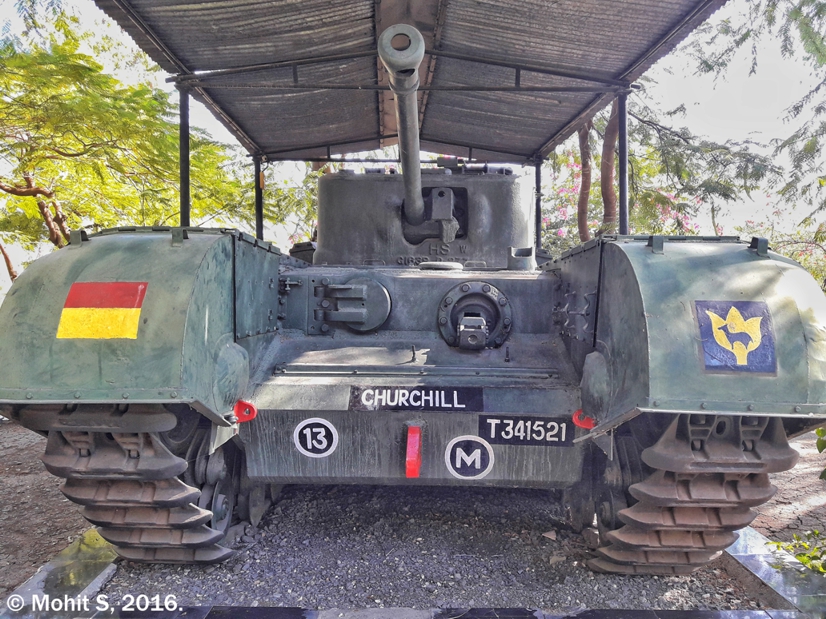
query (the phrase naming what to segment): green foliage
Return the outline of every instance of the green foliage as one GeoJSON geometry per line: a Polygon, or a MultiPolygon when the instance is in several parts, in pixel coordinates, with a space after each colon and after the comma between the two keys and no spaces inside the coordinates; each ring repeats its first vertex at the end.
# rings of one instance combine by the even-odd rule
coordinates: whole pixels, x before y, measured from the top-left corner
{"type": "Polygon", "coordinates": [[[816,572],[822,573],[826,573],[826,536],[818,530],[804,532],[802,535],[794,534],[792,542],[768,542],[769,545],[794,555],[802,564],[816,572]]]}
{"type": "MultiPolygon", "coordinates": [[[[764,184],[778,182],[783,171],[768,158],[754,151],[755,143],[730,141],[720,144],[693,134],[688,128],[674,126],[670,123],[685,112],[681,108],[664,112],[657,110],[644,90],[639,97],[629,99],[629,223],[632,234],[696,235],[700,227],[693,221],[704,208],[710,211],[713,219],[724,205],[749,196],[764,184]]],[[[577,224],[577,203],[581,182],[581,166],[576,137],[563,144],[563,152],[552,155],[548,163],[553,189],[543,191],[543,246],[554,253],[578,245],[577,224]]],[[[593,234],[599,233],[603,207],[600,189],[601,138],[608,120],[604,111],[594,121],[594,129],[591,133],[591,149],[593,154],[592,179],[588,210],[589,228],[593,234]]]]}
{"type": "Polygon", "coordinates": [[[761,42],[770,37],[778,38],[784,56],[801,60],[809,65],[812,75],[819,81],[810,91],[788,109],[790,119],[803,122],[787,138],[775,141],[775,154],[788,153],[792,163],[792,168],[778,194],[789,204],[806,203],[813,215],[826,209],[826,176],[821,152],[826,141],[826,95],[826,2],[819,0],[756,0],[744,6],[744,11],[734,18],[707,24],[701,27],[690,48],[701,72],[723,76],[739,52],[745,49],[751,54],[750,72],[755,73],[758,68],[758,49],[761,42]]]}
{"type": "MultiPolygon", "coordinates": [[[[167,225],[178,220],[178,169],[177,110],[165,92],[142,85],[127,86],[103,72],[100,64],[80,51],[80,38],[70,29],[70,20],[55,22],[55,30],[43,44],[32,40],[27,46],[7,41],[0,48],[0,63],[5,67],[0,76],[0,184],[6,195],[0,194],[0,236],[29,248],[48,239],[52,231],[42,222],[43,202],[56,220],[64,213],[67,228],[85,227],[92,230],[119,225],[167,225]],[[40,190],[34,195],[25,195],[26,188],[40,190]]],[[[207,219],[223,223],[248,222],[251,216],[240,178],[236,153],[213,141],[202,131],[195,130],[191,136],[192,218],[195,224],[207,219]]]]}
{"type": "Polygon", "coordinates": [[[826,291],[826,224],[822,223],[816,226],[810,222],[789,231],[785,223],[794,218],[794,210],[787,208],[776,208],[767,221],[760,221],[748,220],[741,226],[736,227],[735,231],[743,238],[749,238],[755,236],[768,238],[773,250],[798,262],[817,280],[823,290],[826,291]]]}
{"type": "Polygon", "coordinates": [[[274,224],[285,225],[293,230],[289,240],[293,243],[312,240],[316,224],[318,204],[318,182],[324,171],[313,171],[309,164],[302,164],[304,168],[304,176],[299,179],[285,179],[266,185],[264,195],[265,218],[274,224]]]}

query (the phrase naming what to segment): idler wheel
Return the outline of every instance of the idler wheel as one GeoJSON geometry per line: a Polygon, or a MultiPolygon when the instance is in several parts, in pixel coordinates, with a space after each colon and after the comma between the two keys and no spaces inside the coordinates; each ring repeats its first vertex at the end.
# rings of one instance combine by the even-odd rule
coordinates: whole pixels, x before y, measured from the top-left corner
{"type": "Polygon", "coordinates": [[[199,507],[212,511],[212,518],[209,525],[212,529],[225,533],[229,528],[231,524],[236,501],[236,491],[229,476],[219,481],[214,485],[205,485],[201,492],[201,496],[199,500],[199,507]]]}

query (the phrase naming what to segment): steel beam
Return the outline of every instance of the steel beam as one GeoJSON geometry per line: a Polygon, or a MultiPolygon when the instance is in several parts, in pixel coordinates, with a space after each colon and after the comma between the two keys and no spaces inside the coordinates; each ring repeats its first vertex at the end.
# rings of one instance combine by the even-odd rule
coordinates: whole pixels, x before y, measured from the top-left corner
{"type": "MultiPolygon", "coordinates": [[[[615,93],[625,89],[625,87],[611,86],[584,86],[580,87],[566,86],[526,86],[516,85],[502,86],[480,85],[460,85],[458,86],[420,86],[418,90],[429,92],[437,91],[442,92],[483,92],[548,93],[615,93]]],[[[250,83],[210,84],[195,80],[187,84],[213,90],[282,90],[286,91],[297,90],[301,91],[332,90],[363,91],[389,91],[390,87],[385,85],[367,84],[343,84],[329,83],[325,84],[275,83],[250,83]]]]}
{"type": "Polygon", "coordinates": [[[535,241],[537,253],[542,247],[542,240],[541,236],[542,228],[542,213],[541,209],[542,203],[542,159],[538,159],[534,161],[535,171],[535,241]]]}
{"type": "Polygon", "coordinates": [[[179,121],[179,153],[180,175],[180,226],[185,227],[190,226],[190,143],[189,108],[189,92],[187,88],[180,88],[179,121]]]}
{"type": "Polygon", "coordinates": [[[264,236],[263,217],[263,187],[261,169],[261,156],[255,156],[253,160],[254,162],[255,191],[254,195],[255,209],[255,216],[256,238],[263,240],[264,236]]]}
{"type": "Polygon", "coordinates": [[[619,233],[625,235],[629,234],[629,215],[628,192],[628,147],[627,124],[627,93],[621,93],[618,97],[619,134],[618,139],[619,161],[619,233]]]}

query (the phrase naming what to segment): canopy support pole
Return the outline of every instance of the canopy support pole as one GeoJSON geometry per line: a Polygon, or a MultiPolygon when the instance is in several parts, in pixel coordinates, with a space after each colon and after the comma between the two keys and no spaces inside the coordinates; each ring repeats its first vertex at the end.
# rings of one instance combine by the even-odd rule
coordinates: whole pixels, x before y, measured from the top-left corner
{"type": "Polygon", "coordinates": [[[535,169],[535,242],[537,253],[542,247],[542,239],[541,235],[542,221],[542,215],[541,211],[542,201],[542,159],[535,159],[534,163],[535,169]]]}
{"type": "Polygon", "coordinates": [[[627,123],[627,93],[622,93],[618,95],[619,134],[618,138],[619,162],[619,234],[624,235],[629,234],[629,214],[628,191],[628,146],[627,123]]]}
{"type": "Polygon", "coordinates": [[[255,208],[255,218],[256,238],[263,240],[264,236],[263,213],[263,192],[261,170],[261,156],[255,156],[253,160],[254,162],[255,192],[254,196],[255,208]]]}
{"type": "Polygon", "coordinates": [[[180,86],[179,123],[179,151],[180,173],[180,227],[190,227],[190,138],[189,111],[189,96],[188,89],[180,86]]]}

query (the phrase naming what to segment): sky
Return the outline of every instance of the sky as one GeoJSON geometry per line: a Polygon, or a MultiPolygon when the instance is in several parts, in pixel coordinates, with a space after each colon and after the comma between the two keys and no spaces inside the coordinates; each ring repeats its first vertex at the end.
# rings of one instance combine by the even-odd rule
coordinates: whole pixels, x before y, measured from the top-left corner
{"type": "MultiPolygon", "coordinates": [[[[794,128],[787,118],[787,108],[810,89],[815,82],[803,62],[783,58],[777,42],[769,36],[759,50],[757,75],[749,75],[750,56],[742,52],[722,79],[697,74],[686,55],[672,54],[658,62],[647,74],[658,83],[649,89],[649,95],[660,102],[660,109],[672,109],[682,104],[686,106],[686,116],[677,123],[689,127],[694,134],[705,136],[717,142],[749,139],[764,142],[790,134],[794,128]]],[[[773,208],[773,201],[764,194],[725,209],[721,218],[725,233],[734,233],[734,226],[748,219],[762,221],[773,208]]],[[[234,138],[212,115],[204,106],[193,100],[191,107],[191,123],[206,129],[218,140],[234,144],[234,138]]],[[[76,6],[85,27],[99,30],[104,17],[91,0],[63,0],[67,5],[76,6]]],[[[731,0],[711,18],[717,20],[731,17],[748,6],[748,0],[731,0]]],[[[0,0],[0,16],[13,15],[14,0],[0,0]]],[[[159,72],[154,78],[155,85],[171,92],[174,88],[163,80],[167,76],[159,72]]],[[[270,230],[269,234],[284,246],[289,231],[270,230]]],[[[701,233],[712,234],[710,218],[700,216],[701,233]]],[[[112,23],[109,34],[122,37],[125,45],[134,45],[126,35],[117,35],[118,27],[112,23]]],[[[125,82],[134,81],[134,76],[118,72],[118,77],[125,82]]],[[[297,173],[298,167],[286,165],[284,176],[297,173]]],[[[22,25],[12,18],[12,30],[22,25]]]]}

